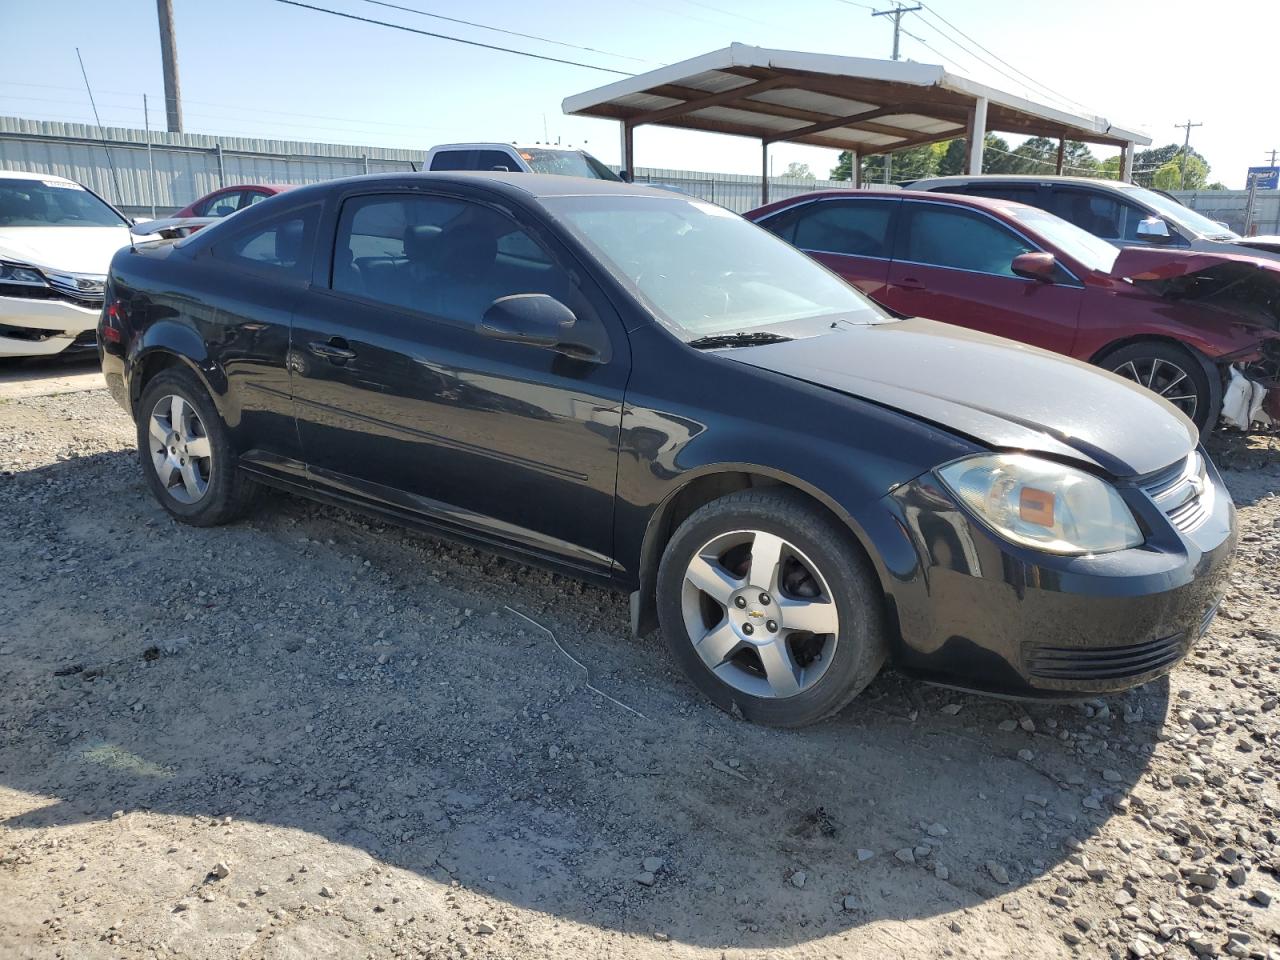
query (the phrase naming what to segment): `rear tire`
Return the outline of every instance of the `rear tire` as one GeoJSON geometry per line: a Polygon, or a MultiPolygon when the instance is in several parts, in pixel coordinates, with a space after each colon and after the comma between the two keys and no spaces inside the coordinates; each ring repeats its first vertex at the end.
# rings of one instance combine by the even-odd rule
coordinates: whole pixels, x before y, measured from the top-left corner
{"type": "Polygon", "coordinates": [[[765,725],[797,728],[836,714],[875,678],[887,655],[882,596],[866,558],[830,520],[799,495],[788,491],[763,489],[730,494],[698,508],[679,526],[665,549],[658,572],[657,607],[664,640],[688,677],[719,707],[765,725]]]}
{"type": "Polygon", "coordinates": [[[1152,340],[1133,343],[1107,353],[1097,361],[1097,365],[1137,383],[1170,401],[1193,421],[1203,436],[1207,436],[1216,424],[1221,411],[1222,389],[1216,368],[1188,349],[1175,343],[1152,340]]]}
{"type": "Polygon", "coordinates": [[[201,381],[189,370],[174,368],[164,370],[145,385],[136,408],[139,460],[150,489],[161,505],[178,520],[196,526],[210,526],[230,522],[247,512],[259,488],[239,470],[227,428],[201,381]]]}

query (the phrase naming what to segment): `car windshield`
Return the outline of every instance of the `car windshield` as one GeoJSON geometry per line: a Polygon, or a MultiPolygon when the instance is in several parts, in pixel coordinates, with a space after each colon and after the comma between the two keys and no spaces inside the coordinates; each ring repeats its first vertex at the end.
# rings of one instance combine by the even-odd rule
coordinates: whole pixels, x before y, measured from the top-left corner
{"type": "Polygon", "coordinates": [[[1019,222],[1089,270],[1110,274],[1119,252],[1118,248],[1069,222],[1038,208],[1019,205],[1006,208],[1006,212],[1019,222]]]}
{"type": "Polygon", "coordinates": [[[688,341],[719,334],[759,332],[785,324],[804,320],[843,321],[866,325],[890,319],[861,294],[790,245],[721,207],[693,199],[618,195],[550,198],[543,203],[679,336],[688,341]]]}
{"type": "Polygon", "coordinates": [[[1210,239],[1225,240],[1239,239],[1239,235],[1176,201],[1159,193],[1140,187],[1131,186],[1122,188],[1127,195],[1153,208],[1163,217],[1183,227],[1190,233],[1210,239]]]}
{"type": "Polygon", "coordinates": [[[92,193],[73,182],[55,179],[33,179],[0,177],[0,227],[94,226],[109,227],[127,226],[127,222],[112,208],[92,193]]]}
{"type": "Polygon", "coordinates": [[[620,177],[594,157],[584,151],[574,150],[557,150],[521,147],[520,152],[534,173],[572,176],[613,181],[620,181],[620,177]]]}

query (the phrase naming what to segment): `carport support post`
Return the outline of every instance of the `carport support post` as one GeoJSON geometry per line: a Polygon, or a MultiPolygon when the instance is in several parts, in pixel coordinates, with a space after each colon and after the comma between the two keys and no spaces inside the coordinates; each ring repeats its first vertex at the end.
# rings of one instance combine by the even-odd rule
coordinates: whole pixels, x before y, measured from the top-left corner
{"type": "Polygon", "coordinates": [[[1122,149],[1121,177],[1122,181],[1131,183],[1133,179],[1133,169],[1135,149],[1135,144],[1129,141],[1122,149]]]}
{"type": "Polygon", "coordinates": [[[1064,173],[1065,144],[1065,137],[1060,137],[1058,143],[1056,162],[1056,174],[1060,176],[1064,173]]]}
{"type": "Polygon", "coordinates": [[[621,165],[623,179],[628,182],[634,182],[634,128],[632,124],[623,121],[621,125],[621,165]]]}
{"type": "Polygon", "coordinates": [[[762,139],[761,143],[762,147],[762,172],[761,176],[762,198],[762,205],[769,203],[769,159],[768,155],[769,141],[762,139]]]}
{"type": "Polygon", "coordinates": [[[860,189],[863,184],[861,162],[861,157],[858,151],[851,151],[851,159],[852,181],[855,189],[860,189]]]}
{"type": "Polygon", "coordinates": [[[984,97],[977,97],[971,114],[968,135],[969,154],[968,173],[972,175],[981,174],[985,141],[988,100],[984,97]]]}

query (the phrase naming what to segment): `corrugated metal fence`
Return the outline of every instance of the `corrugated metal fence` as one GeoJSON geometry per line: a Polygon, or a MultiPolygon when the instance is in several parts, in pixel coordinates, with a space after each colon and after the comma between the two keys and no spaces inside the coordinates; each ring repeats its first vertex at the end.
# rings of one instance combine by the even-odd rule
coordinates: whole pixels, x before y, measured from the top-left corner
{"type": "MultiPolygon", "coordinates": [[[[0,169],[18,169],[64,176],[85,184],[133,215],[150,215],[153,202],[158,214],[169,213],[220,187],[237,183],[311,183],[354,174],[420,170],[426,151],[152,131],[149,136],[142,130],[111,127],[101,132],[90,125],[0,117],[0,169]],[[120,186],[117,191],[108,161],[108,151],[120,186]]],[[[664,185],[742,213],[760,204],[759,176],[638,167],[636,181],[664,185]]],[[[1191,191],[1175,194],[1189,206],[1242,232],[1247,202],[1247,191],[1191,191]]],[[[1255,204],[1254,223],[1257,233],[1280,233],[1280,191],[1259,191],[1255,204]]],[[[770,198],[776,200],[819,189],[851,187],[848,181],[770,178],[770,198]]]]}
{"type": "Polygon", "coordinates": [[[310,183],[351,175],[419,169],[424,154],[420,151],[151,131],[149,164],[147,134],[142,130],[108,127],[99,135],[98,128],[87,125],[0,117],[0,169],[36,171],[66,177],[84,184],[131,214],[150,215],[152,202],[159,214],[171,212],[220,187],[240,183],[310,183]],[[113,183],[112,163],[119,189],[113,183]]]}
{"type": "MultiPolygon", "coordinates": [[[[635,181],[672,187],[692,196],[714,202],[741,214],[762,204],[760,176],[717,173],[713,174],[670,169],[637,167],[635,181]]],[[[772,177],[770,181],[770,201],[776,201],[820,189],[850,189],[850,181],[841,181],[772,177]]]]}
{"type": "MultiPolygon", "coordinates": [[[[151,131],[150,136],[152,176],[148,158],[148,134],[143,130],[109,127],[102,132],[90,125],[0,117],[0,169],[25,170],[62,176],[81,182],[132,215],[150,215],[152,202],[159,214],[169,213],[222,186],[243,183],[305,184],[351,175],[421,169],[425,151],[151,131]],[[114,186],[108,153],[120,187],[114,186]]],[[[759,177],[637,167],[636,181],[667,185],[742,213],[760,204],[759,177]]],[[[778,199],[829,186],[846,188],[849,183],[775,178],[771,182],[771,198],[778,199]]]]}
{"type": "MultiPolygon", "coordinates": [[[[1180,201],[1213,220],[1226,222],[1233,231],[1244,233],[1248,198],[1248,191],[1235,191],[1178,191],[1173,193],[1180,201]]],[[[1256,235],[1271,235],[1280,234],[1280,191],[1268,190],[1259,190],[1256,194],[1252,224],[1256,235]]]]}

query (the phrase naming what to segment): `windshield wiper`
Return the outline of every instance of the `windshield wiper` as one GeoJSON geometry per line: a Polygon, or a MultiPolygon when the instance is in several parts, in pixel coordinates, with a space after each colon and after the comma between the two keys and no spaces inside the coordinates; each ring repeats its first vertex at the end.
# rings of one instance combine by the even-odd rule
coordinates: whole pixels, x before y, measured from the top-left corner
{"type": "Polygon", "coordinates": [[[726,334],[709,335],[688,341],[688,345],[697,349],[711,349],[725,347],[741,347],[789,341],[794,338],[771,332],[758,331],[756,332],[741,332],[726,334]]]}

